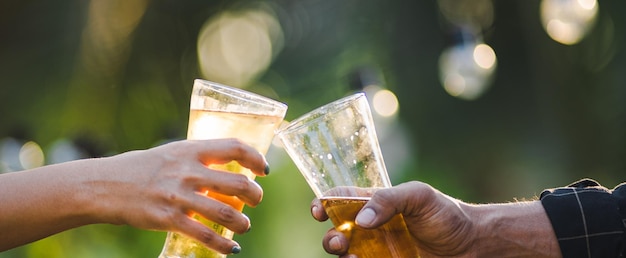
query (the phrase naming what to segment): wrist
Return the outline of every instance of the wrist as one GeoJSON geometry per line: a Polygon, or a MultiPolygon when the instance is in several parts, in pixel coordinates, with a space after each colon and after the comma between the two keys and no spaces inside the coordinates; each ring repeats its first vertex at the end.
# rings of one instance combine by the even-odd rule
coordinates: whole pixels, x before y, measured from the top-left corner
{"type": "Polygon", "coordinates": [[[75,180],[79,181],[75,184],[77,189],[73,190],[77,193],[73,196],[75,204],[80,206],[76,210],[81,212],[80,216],[89,224],[107,223],[108,224],[122,224],[118,217],[118,213],[113,209],[115,201],[111,193],[115,193],[115,183],[110,179],[116,177],[114,174],[118,171],[116,161],[109,156],[104,158],[96,158],[74,161],[74,170],[78,172],[75,176],[75,180]]]}
{"type": "Polygon", "coordinates": [[[542,205],[539,201],[531,201],[529,202],[522,202],[502,204],[467,205],[468,213],[474,223],[476,237],[474,238],[470,253],[472,257],[561,257],[557,240],[551,225],[542,205]]]}
{"type": "Polygon", "coordinates": [[[87,224],[107,223],[106,216],[106,211],[103,207],[107,202],[106,198],[102,197],[103,189],[98,185],[103,181],[100,177],[101,174],[105,174],[108,171],[99,171],[107,167],[106,166],[104,158],[97,158],[91,159],[78,160],[73,162],[73,170],[76,172],[73,180],[79,181],[75,183],[76,189],[74,189],[75,194],[73,195],[74,203],[78,206],[74,209],[81,212],[77,215],[83,218],[87,224]]]}

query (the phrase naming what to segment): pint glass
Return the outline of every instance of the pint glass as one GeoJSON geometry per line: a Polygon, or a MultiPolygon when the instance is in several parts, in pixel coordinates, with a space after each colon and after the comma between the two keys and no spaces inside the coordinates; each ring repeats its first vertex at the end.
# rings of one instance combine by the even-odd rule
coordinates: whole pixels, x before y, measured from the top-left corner
{"type": "Polygon", "coordinates": [[[284,145],[285,149],[300,171],[315,194],[321,201],[325,210],[336,229],[344,234],[350,240],[349,254],[356,254],[360,258],[418,258],[418,251],[401,214],[396,215],[391,221],[376,229],[364,229],[355,224],[355,217],[376,190],[391,186],[377,138],[368,102],[364,93],[357,93],[318,108],[297,119],[278,132],[278,136],[284,145]]]}
{"type": "MultiPolygon", "coordinates": [[[[190,112],[187,139],[198,139],[237,138],[250,145],[260,152],[265,154],[269,148],[276,130],[281,123],[287,110],[287,105],[253,93],[197,78],[194,82],[190,105],[190,112]]],[[[159,258],[222,258],[227,256],[209,249],[201,243],[178,233],[169,232],[159,258]]],[[[210,168],[218,169],[246,175],[249,179],[254,179],[255,175],[249,170],[240,165],[235,161],[226,164],[210,165],[210,168]]],[[[244,208],[244,203],[234,196],[227,196],[210,192],[208,196],[227,204],[240,211],[244,208]]],[[[195,219],[199,220],[225,238],[233,238],[233,232],[222,226],[194,214],[195,219]]]]}

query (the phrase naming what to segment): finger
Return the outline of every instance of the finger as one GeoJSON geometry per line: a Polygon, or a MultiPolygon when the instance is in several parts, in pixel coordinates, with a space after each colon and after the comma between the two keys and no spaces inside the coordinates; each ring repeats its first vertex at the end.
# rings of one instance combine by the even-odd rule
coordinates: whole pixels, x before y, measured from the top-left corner
{"type": "Polygon", "coordinates": [[[326,252],[330,254],[341,255],[345,254],[348,251],[349,243],[346,237],[342,233],[337,231],[333,227],[327,231],[324,237],[322,243],[324,248],[326,252]]]}
{"type": "Polygon", "coordinates": [[[389,221],[395,215],[399,213],[408,214],[416,214],[416,207],[420,207],[420,203],[429,198],[433,199],[435,192],[432,187],[424,183],[415,181],[413,182],[404,183],[394,187],[378,190],[360,211],[356,218],[356,224],[365,228],[375,228],[389,221]]]}
{"type": "Polygon", "coordinates": [[[318,198],[316,198],[312,201],[311,206],[311,213],[314,218],[315,219],[321,222],[326,221],[328,218],[328,216],[325,211],[321,202],[318,198]]]}
{"type": "Polygon", "coordinates": [[[236,233],[241,234],[246,233],[250,228],[250,221],[247,216],[230,206],[221,202],[199,194],[197,194],[190,206],[190,210],[209,220],[221,225],[222,225],[236,233]]]}
{"type": "Polygon", "coordinates": [[[179,232],[192,238],[197,240],[207,246],[207,247],[212,249],[223,254],[237,253],[241,251],[240,245],[236,242],[232,240],[224,238],[215,232],[198,221],[191,218],[180,221],[179,228],[178,227],[179,232]]]}
{"type": "Polygon", "coordinates": [[[192,179],[192,184],[194,184],[197,190],[201,192],[207,191],[222,194],[226,199],[229,196],[235,196],[251,207],[256,207],[261,201],[263,197],[263,191],[258,183],[241,174],[237,174],[233,173],[208,169],[205,167],[200,167],[199,169],[203,170],[199,177],[192,179]]]}
{"type": "Polygon", "coordinates": [[[269,174],[269,167],[264,156],[255,149],[249,145],[237,139],[231,138],[229,139],[218,139],[194,141],[197,147],[200,161],[206,165],[213,164],[220,164],[227,163],[231,161],[236,161],[241,165],[251,170],[255,174],[259,176],[264,176],[269,174]]]}

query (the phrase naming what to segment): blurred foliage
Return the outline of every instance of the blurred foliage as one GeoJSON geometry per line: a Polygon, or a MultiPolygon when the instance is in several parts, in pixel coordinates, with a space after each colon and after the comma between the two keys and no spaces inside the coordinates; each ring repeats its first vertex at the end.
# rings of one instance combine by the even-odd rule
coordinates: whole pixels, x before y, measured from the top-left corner
{"type": "MultiPolygon", "coordinates": [[[[261,5],[272,10],[281,25],[284,43],[268,67],[251,82],[238,86],[281,100],[289,105],[288,120],[360,88],[350,83],[356,71],[363,67],[373,68],[379,74],[380,84],[396,93],[400,104],[399,116],[393,127],[403,132],[380,136],[383,149],[394,184],[410,180],[422,180],[455,197],[474,202],[509,201],[516,197],[532,197],[545,188],[563,185],[583,177],[592,177],[611,187],[624,180],[626,165],[626,56],[624,40],[626,30],[625,3],[621,1],[601,1],[597,23],[586,39],[569,47],[551,40],[540,25],[539,1],[494,1],[494,23],[484,30],[484,39],[496,52],[498,59],[495,81],[484,95],[472,102],[449,96],[438,81],[438,55],[454,41],[435,1],[308,1],[269,0],[265,2],[237,1],[165,0],[139,1],[53,1],[25,0],[0,2],[0,137],[37,142],[45,150],[57,139],[71,139],[90,152],[91,156],[111,155],[129,150],[148,148],[166,141],[185,138],[189,99],[193,78],[204,78],[198,63],[197,37],[205,21],[221,13],[261,5]],[[408,149],[400,149],[398,143],[411,145],[408,149]],[[395,141],[391,136],[406,137],[395,141]]],[[[269,177],[257,179],[265,190],[264,202],[258,207],[244,209],[252,221],[252,232],[234,238],[242,244],[243,252],[236,257],[326,257],[321,246],[321,237],[330,224],[314,222],[309,213],[309,203],[314,196],[282,149],[274,148],[267,154],[273,171],[269,177]]],[[[23,247],[0,253],[0,257],[157,257],[166,233],[143,231],[121,226],[93,225],[65,232],[23,247]]]]}

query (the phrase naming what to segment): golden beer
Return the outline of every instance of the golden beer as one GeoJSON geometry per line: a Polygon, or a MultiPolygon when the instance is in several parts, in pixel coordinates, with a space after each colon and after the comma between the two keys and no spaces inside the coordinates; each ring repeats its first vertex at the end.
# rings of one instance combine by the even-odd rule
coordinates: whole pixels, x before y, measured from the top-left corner
{"type": "Polygon", "coordinates": [[[336,229],[344,234],[350,242],[348,254],[355,254],[360,258],[415,258],[419,257],[418,250],[412,237],[409,232],[401,214],[397,214],[387,223],[375,229],[365,229],[360,227],[355,224],[355,219],[358,213],[370,198],[368,197],[324,197],[320,199],[328,215],[336,229]]]}
{"type": "MultiPolygon", "coordinates": [[[[190,114],[187,138],[196,140],[226,138],[237,138],[253,147],[261,153],[267,153],[273,137],[266,137],[274,134],[274,131],[282,121],[282,116],[268,116],[239,113],[191,109],[190,114]]],[[[170,233],[160,258],[174,258],[183,257],[222,258],[227,256],[208,249],[203,243],[177,233],[170,233]]],[[[243,174],[252,180],[256,177],[250,170],[240,165],[235,161],[224,164],[211,164],[209,168],[243,174]]],[[[209,191],[208,196],[229,205],[241,212],[245,204],[235,196],[228,196],[209,191]]],[[[194,214],[193,218],[200,221],[222,236],[231,239],[234,232],[218,224],[194,214]]]]}

